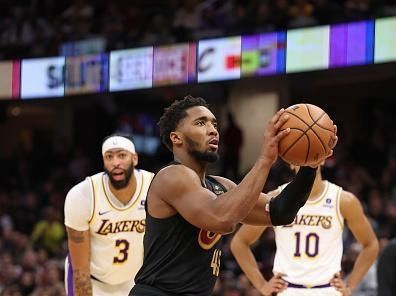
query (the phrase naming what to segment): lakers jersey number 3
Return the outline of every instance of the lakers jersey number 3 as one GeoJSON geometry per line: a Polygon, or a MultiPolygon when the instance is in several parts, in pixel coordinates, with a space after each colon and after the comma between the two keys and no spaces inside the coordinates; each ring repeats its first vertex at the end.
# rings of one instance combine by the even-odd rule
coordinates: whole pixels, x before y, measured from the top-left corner
{"type": "Polygon", "coordinates": [[[142,170],[135,170],[135,174],[137,181],[137,187],[134,195],[129,203],[123,207],[117,206],[109,195],[112,193],[106,187],[107,183],[104,178],[108,178],[105,174],[101,173],[93,176],[89,178],[92,185],[93,193],[93,209],[91,218],[89,222],[90,226],[91,240],[91,274],[102,281],[109,284],[117,284],[122,283],[131,279],[131,272],[135,275],[142,264],[143,256],[143,240],[145,229],[145,212],[144,205],[148,188],[153,177],[152,173],[142,170]]]}

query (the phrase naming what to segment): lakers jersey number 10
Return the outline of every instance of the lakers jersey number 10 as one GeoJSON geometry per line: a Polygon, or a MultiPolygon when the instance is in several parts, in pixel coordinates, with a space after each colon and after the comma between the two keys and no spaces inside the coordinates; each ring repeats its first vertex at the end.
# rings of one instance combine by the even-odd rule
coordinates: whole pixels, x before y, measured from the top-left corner
{"type": "Polygon", "coordinates": [[[335,273],[341,271],[341,259],[343,251],[342,233],[343,229],[343,218],[340,212],[340,197],[342,188],[325,180],[325,188],[321,195],[315,200],[308,200],[304,206],[298,212],[292,224],[285,226],[274,227],[276,239],[277,248],[273,271],[286,274],[285,278],[288,282],[310,286],[316,285],[327,284],[333,277],[335,273]]]}

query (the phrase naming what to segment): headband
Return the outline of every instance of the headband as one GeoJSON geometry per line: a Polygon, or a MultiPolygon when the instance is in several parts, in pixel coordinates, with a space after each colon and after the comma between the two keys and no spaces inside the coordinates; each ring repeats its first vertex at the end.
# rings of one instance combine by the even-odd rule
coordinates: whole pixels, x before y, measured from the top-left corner
{"type": "Polygon", "coordinates": [[[120,136],[112,136],[105,140],[102,146],[102,155],[104,155],[109,150],[118,148],[119,149],[123,149],[128,151],[132,153],[136,153],[135,151],[135,147],[132,141],[127,138],[120,136]]]}

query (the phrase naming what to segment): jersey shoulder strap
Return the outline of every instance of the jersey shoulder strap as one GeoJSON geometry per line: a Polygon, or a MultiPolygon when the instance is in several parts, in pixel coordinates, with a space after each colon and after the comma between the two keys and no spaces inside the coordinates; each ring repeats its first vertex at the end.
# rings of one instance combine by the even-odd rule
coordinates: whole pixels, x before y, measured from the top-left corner
{"type": "Polygon", "coordinates": [[[227,188],[216,179],[212,176],[206,176],[205,179],[206,187],[217,195],[223,194],[223,193],[227,192],[227,188]]]}

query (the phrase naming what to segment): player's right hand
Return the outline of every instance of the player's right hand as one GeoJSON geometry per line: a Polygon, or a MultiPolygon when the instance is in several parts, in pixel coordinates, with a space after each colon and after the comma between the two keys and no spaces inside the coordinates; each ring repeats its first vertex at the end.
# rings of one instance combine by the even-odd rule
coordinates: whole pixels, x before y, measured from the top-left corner
{"type": "Polygon", "coordinates": [[[279,129],[289,118],[288,114],[283,115],[285,111],[283,108],[277,112],[267,124],[264,134],[263,144],[262,147],[261,156],[265,161],[269,161],[272,165],[277,159],[278,153],[279,141],[290,132],[289,128],[282,130],[279,129]]]}
{"type": "Polygon", "coordinates": [[[331,141],[330,139],[329,146],[330,150],[329,151],[324,157],[320,159],[317,162],[307,165],[314,168],[316,168],[324,163],[325,160],[333,155],[333,150],[336,145],[338,141],[337,132],[337,127],[338,126],[334,125],[334,135],[331,136],[331,141]]]}
{"type": "Polygon", "coordinates": [[[271,296],[273,292],[274,293],[278,293],[281,292],[287,288],[287,282],[282,279],[283,274],[278,273],[273,276],[263,287],[259,289],[259,292],[264,296],[271,296]]]}

